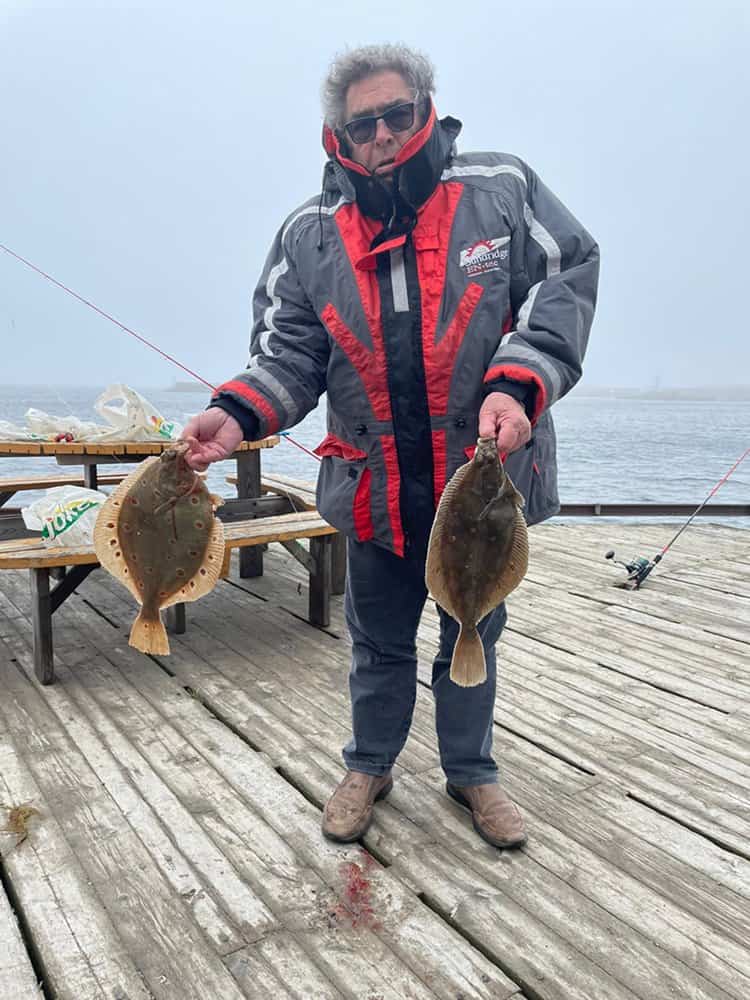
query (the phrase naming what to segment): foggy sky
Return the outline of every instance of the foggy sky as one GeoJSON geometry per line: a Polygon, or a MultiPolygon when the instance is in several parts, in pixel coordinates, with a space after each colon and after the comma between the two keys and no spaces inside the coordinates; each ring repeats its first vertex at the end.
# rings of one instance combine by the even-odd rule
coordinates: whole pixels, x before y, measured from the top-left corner
{"type": "MultiPolygon", "coordinates": [[[[584,374],[588,384],[653,387],[750,382],[750,334],[745,317],[748,206],[749,16],[742,2],[561,3],[422,0],[418,3],[345,3],[151,2],[147,4],[0,2],[0,240],[212,381],[226,380],[246,365],[251,294],[276,229],[295,206],[318,191],[323,164],[319,86],[332,55],[349,45],[400,40],[423,50],[437,66],[437,113],[454,115],[465,123],[458,148],[502,150],[524,158],[600,242],[602,256],[600,298],[584,374]]],[[[165,386],[188,376],[0,251],[0,382],[104,385],[111,382],[165,386]]]]}

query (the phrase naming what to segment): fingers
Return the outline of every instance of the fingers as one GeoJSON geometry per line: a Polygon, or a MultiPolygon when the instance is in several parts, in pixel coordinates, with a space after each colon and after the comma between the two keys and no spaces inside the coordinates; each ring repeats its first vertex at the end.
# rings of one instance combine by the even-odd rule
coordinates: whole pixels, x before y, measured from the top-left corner
{"type": "Polygon", "coordinates": [[[203,453],[203,447],[200,441],[194,436],[185,436],[190,427],[190,422],[186,427],[181,439],[187,443],[188,449],[185,455],[185,461],[194,471],[203,472],[207,470],[209,462],[205,460],[203,453]]]}
{"type": "Polygon", "coordinates": [[[478,433],[480,438],[492,438],[496,436],[497,430],[497,424],[498,416],[495,410],[483,406],[479,414],[479,422],[478,433]]]}
{"type": "Polygon", "coordinates": [[[204,472],[212,462],[223,460],[230,456],[237,448],[244,438],[242,428],[235,418],[220,408],[214,407],[190,419],[184,429],[180,439],[188,443],[188,450],[185,457],[188,465],[196,471],[204,472]]]}
{"type": "Polygon", "coordinates": [[[500,430],[497,435],[497,447],[499,452],[508,454],[517,450],[527,443],[531,434],[530,424],[524,413],[519,416],[513,414],[501,420],[500,430]]]}
{"type": "Polygon", "coordinates": [[[480,410],[479,419],[479,437],[496,437],[498,451],[502,454],[508,454],[524,446],[531,437],[531,426],[524,409],[515,398],[502,393],[491,393],[485,400],[480,410]]]}

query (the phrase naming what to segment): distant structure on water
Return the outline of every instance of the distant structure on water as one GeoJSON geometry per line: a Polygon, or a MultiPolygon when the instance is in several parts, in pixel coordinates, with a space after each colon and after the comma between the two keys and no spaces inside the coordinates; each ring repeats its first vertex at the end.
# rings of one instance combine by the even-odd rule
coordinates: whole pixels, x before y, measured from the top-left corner
{"type": "Polygon", "coordinates": [[[170,392],[189,392],[193,393],[200,392],[206,392],[207,390],[206,386],[202,383],[196,380],[188,381],[183,381],[175,380],[172,386],[166,388],[165,391],[170,392]]]}

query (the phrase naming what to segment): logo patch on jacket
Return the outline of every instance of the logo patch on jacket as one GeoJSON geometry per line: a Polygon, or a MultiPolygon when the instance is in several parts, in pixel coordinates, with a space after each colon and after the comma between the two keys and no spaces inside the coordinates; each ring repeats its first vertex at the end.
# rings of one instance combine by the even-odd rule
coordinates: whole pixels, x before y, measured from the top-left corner
{"type": "Polygon", "coordinates": [[[466,249],[460,251],[459,263],[461,268],[465,269],[467,276],[474,276],[501,269],[501,262],[508,258],[509,250],[507,245],[510,241],[510,235],[486,240],[481,240],[466,249]]]}

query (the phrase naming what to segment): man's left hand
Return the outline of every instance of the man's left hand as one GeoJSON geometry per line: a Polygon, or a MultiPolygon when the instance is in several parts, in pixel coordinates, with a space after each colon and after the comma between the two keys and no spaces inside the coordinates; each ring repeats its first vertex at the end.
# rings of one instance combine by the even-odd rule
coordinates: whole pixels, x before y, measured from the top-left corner
{"type": "Polygon", "coordinates": [[[513,397],[501,392],[492,392],[485,399],[479,412],[479,436],[483,438],[496,438],[498,453],[509,454],[525,445],[531,437],[531,425],[526,415],[524,407],[513,397]]]}

